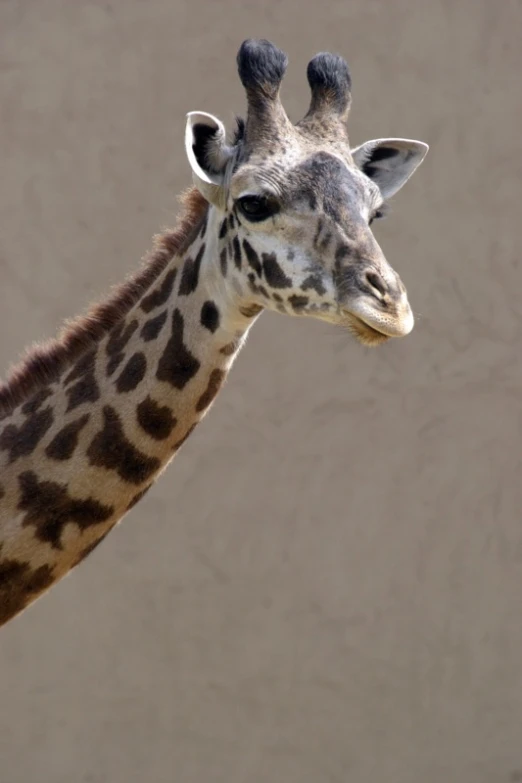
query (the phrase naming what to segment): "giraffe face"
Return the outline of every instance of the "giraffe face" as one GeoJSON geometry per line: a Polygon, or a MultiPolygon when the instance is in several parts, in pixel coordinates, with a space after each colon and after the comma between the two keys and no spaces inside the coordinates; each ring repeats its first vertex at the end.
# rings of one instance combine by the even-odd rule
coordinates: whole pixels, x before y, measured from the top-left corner
{"type": "MultiPolygon", "coordinates": [[[[295,315],[309,315],[345,326],[365,344],[376,345],[391,337],[408,334],[413,326],[413,317],[404,285],[387,261],[372,232],[371,224],[385,213],[385,199],[381,188],[355,164],[348,148],[344,155],[337,149],[303,143],[298,155],[295,141],[288,156],[276,156],[273,163],[254,159],[239,167],[231,180],[227,210],[233,215],[242,256],[241,272],[247,276],[249,293],[259,305],[295,315]]],[[[399,169],[408,155],[389,142],[379,146],[377,158],[390,164],[396,158],[399,169]]]]}
{"type": "Polygon", "coordinates": [[[318,55],[308,67],[313,96],[311,107],[303,121],[294,127],[276,98],[270,102],[268,84],[277,82],[278,49],[264,43],[245,77],[250,115],[231,146],[226,144],[223,123],[210,115],[192,112],[187,123],[186,147],[195,183],[215,209],[221,267],[239,297],[244,310],[267,308],[294,315],[310,316],[345,326],[365,345],[375,345],[410,332],[415,324],[405,288],[397,273],[389,265],[372,232],[371,223],[383,215],[386,201],[406,182],[423,159],[429,147],[421,142],[403,139],[376,139],[350,150],[344,121],[349,101],[343,93],[349,80],[345,62],[330,55],[318,55]],[[248,74],[253,71],[262,87],[261,95],[253,93],[248,74]],[[337,88],[337,105],[331,98],[337,88]],[[321,88],[327,104],[321,104],[321,88]]]}

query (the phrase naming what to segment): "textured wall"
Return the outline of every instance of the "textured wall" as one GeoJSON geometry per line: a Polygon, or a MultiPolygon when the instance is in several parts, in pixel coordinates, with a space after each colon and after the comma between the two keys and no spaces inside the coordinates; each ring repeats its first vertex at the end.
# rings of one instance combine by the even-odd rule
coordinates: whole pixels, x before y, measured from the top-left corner
{"type": "Polygon", "coordinates": [[[190,181],[183,150],[184,114],[195,108],[217,113],[229,124],[245,102],[235,69],[235,53],[244,36],[269,37],[290,54],[283,96],[293,118],[307,106],[306,62],[322,48],[346,55],[355,81],[351,140],[390,135],[417,137],[432,145],[427,160],[394,202],[393,215],[376,230],[385,251],[407,285],[418,324],[408,338],[369,352],[326,325],[269,315],[261,318],[216,405],[156,487],[85,564],[0,634],[0,783],[347,783],[507,783],[522,779],[522,543],[520,449],[522,390],[520,267],[522,155],[520,84],[522,8],[517,0],[418,0],[320,0],[246,2],[14,0],[0,4],[0,362],[2,372],[28,343],[53,334],[60,323],[135,268],[156,229],[170,220],[177,192],[190,181]]]}

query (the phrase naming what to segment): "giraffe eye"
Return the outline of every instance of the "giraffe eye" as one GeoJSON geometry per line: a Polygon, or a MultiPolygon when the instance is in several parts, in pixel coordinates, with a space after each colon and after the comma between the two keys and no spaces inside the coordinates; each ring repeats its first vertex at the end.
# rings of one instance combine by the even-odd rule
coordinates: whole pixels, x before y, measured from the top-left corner
{"type": "Polygon", "coordinates": [[[279,210],[278,204],[264,196],[255,196],[245,196],[237,200],[237,205],[241,213],[251,221],[256,222],[262,221],[275,214],[279,210]]]}
{"type": "Polygon", "coordinates": [[[374,211],[369,220],[369,225],[371,225],[375,219],[376,220],[386,217],[388,210],[387,204],[383,204],[381,207],[374,211]]]}

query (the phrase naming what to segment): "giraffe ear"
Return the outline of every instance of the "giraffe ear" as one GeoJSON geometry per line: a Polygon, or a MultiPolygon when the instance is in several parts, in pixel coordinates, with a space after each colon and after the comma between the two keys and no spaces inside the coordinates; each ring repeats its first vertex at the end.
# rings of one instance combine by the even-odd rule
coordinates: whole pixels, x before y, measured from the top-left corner
{"type": "Polygon", "coordinates": [[[423,142],[414,140],[390,138],[367,141],[351,151],[354,162],[361,170],[365,174],[377,184],[384,198],[388,198],[395,194],[408,180],[426,156],[429,146],[423,142]]]}
{"type": "Polygon", "coordinates": [[[192,169],[194,184],[209,202],[218,206],[222,205],[226,195],[223,187],[225,179],[227,165],[233,156],[233,148],[227,145],[225,127],[218,119],[209,114],[202,112],[190,112],[187,116],[185,135],[185,147],[187,156],[192,169]]]}

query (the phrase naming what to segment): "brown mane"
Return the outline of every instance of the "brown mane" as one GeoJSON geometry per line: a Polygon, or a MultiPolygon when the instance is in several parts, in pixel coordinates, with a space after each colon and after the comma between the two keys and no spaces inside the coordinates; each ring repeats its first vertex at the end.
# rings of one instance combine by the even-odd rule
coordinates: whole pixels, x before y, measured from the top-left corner
{"type": "Polygon", "coordinates": [[[5,383],[0,383],[0,418],[5,417],[40,388],[56,381],[65,368],[75,361],[84,351],[96,343],[127,314],[145,293],[175,255],[182,253],[195,237],[207,212],[208,203],[195,188],[189,188],[180,198],[182,208],[175,227],[155,236],[153,248],[144,258],[140,269],[123,283],[115,287],[106,299],[90,307],[86,314],[67,322],[58,337],[30,350],[20,363],[11,370],[5,383]]]}

